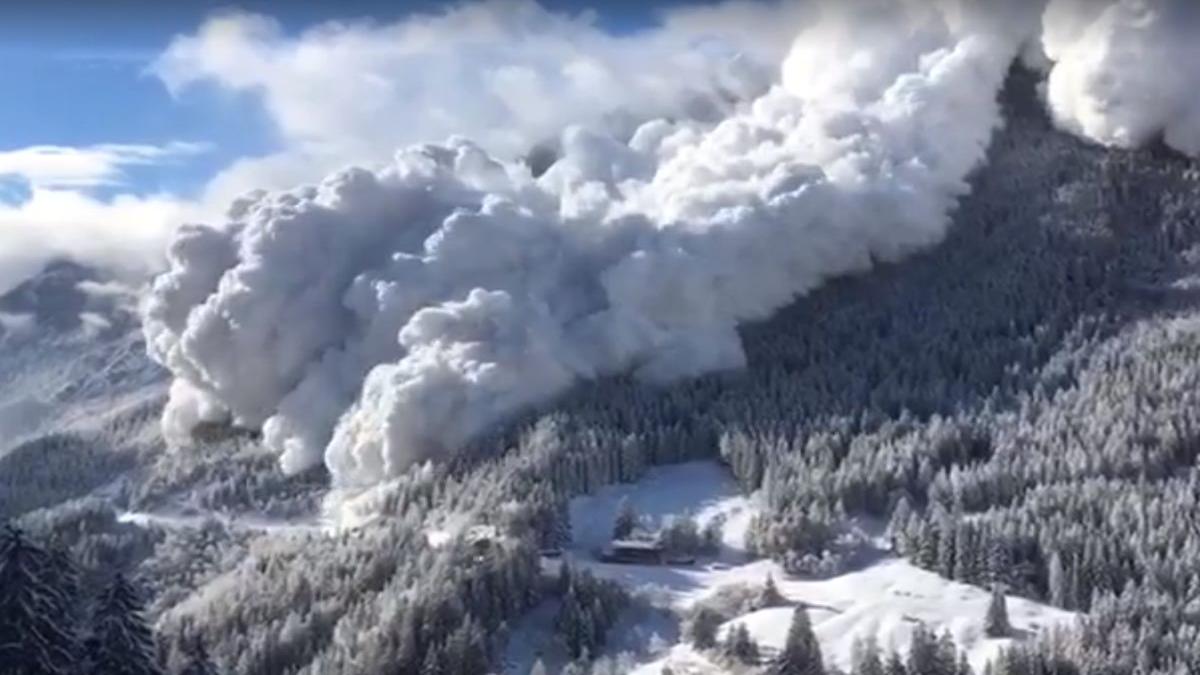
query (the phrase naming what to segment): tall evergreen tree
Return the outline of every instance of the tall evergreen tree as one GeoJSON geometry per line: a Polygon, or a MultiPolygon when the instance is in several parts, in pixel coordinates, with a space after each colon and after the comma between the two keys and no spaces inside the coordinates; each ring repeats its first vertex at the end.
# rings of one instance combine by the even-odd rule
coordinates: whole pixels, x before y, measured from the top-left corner
{"type": "Polygon", "coordinates": [[[64,557],[51,555],[28,540],[20,530],[7,525],[0,533],[0,663],[11,672],[27,675],[58,675],[75,672],[80,658],[80,643],[78,636],[76,598],[55,583],[75,578],[75,573],[69,561],[64,557]]]}
{"type": "Polygon", "coordinates": [[[219,675],[219,671],[211,659],[205,641],[197,636],[186,641],[183,650],[185,654],[185,663],[179,675],[219,675]]]}
{"type": "Polygon", "coordinates": [[[743,623],[739,623],[728,630],[723,650],[726,657],[744,664],[752,664],[758,662],[760,655],[758,646],[743,623]]]}
{"type": "Polygon", "coordinates": [[[692,644],[697,650],[704,650],[711,649],[716,646],[718,629],[722,618],[714,611],[704,606],[697,611],[690,624],[689,631],[692,644]]]}
{"type": "Polygon", "coordinates": [[[852,675],[885,675],[881,652],[876,637],[872,634],[865,639],[855,639],[852,650],[852,675]]]}
{"type": "Polygon", "coordinates": [[[937,638],[924,624],[917,624],[912,633],[906,668],[909,675],[945,675],[939,671],[940,651],[937,638]]]}
{"type": "Polygon", "coordinates": [[[707,521],[701,531],[701,549],[703,553],[710,555],[715,555],[719,554],[722,544],[725,519],[724,515],[718,514],[707,521]]]}
{"type": "Polygon", "coordinates": [[[156,661],[156,650],[154,636],[143,615],[143,603],[133,585],[121,574],[117,574],[101,594],[94,608],[91,621],[91,635],[85,644],[90,672],[96,675],[158,675],[162,672],[156,661]]]}
{"type": "Polygon", "coordinates": [[[956,675],[958,666],[956,646],[948,630],[945,630],[937,641],[933,670],[931,675],[956,675]]]}
{"type": "Polygon", "coordinates": [[[573,571],[567,559],[565,557],[560,563],[557,577],[557,581],[555,585],[555,592],[565,596],[569,591],[573,584],[573,571]]]}
{"type": "Polygon", "coordinates": [[[805,607],[801,605],[794,610],[783,650],[773,665],[771,672],[775,675],[824,675],[825,671],[821,651],[805,607]]]}
{"type": "Polygon", "coordinates": [[[885,675],[908,675],[908,671],[903,659],[897,651],[891,651],[885,666],[885,675]]]}
{"type": "Polygon", "coordinates": [[[960,522],[956,524],[955,535],[955,548],[956,554],[954,564],[953,578],[960,581],[969,582],[976,580],[977,574],[975,563],[974,543],[971,529],[968,524],[960,522]]]}
{"type": "Polygon", "coordinates": [[[1011,630],[1007,611],[1005,591],[1000,584],[994,584],[985,620],[985,632],[989,637],[996,638],[1010,636],[1011,630]]]}
{"type": "Polygon", "coordinates": [[[462,623],[450,636],[445,644],[443,655],[443,669],[451,675],[468,675],[485,672],[488,667],[488,657],[485,638],[479,623],[469,613],[462,623]]]}
{"type": "Polygon", "coordinates": [[[446,675],[444,665],[443,650],[441,645],[433,644],[426,652],[420,671],[421,675],[446,675]]]}
{"type": "Polygon", "coordinates": [[[786,606],[788,603],[777,587],[772,574],[768,573],[766,580],[755,601],[754,606],[757,609],[762,609],[786,606]]]}
{"type": "Polygon", "coordinates": [[[592,650],[595,645],[594,640],[595,626],[590,610],[590,606],[581,603],[576,585],[572,585],[561,605],[556,621],[556,629],[564,641],[572,658],[577,658],[586,651],[592,650]]]}
{"type": "Polygon", "coordinates": [[[988,580],[994,584],[1005,584],[1009,583],[1012,570],[1012,561],[1007,542],[1002,536],[993,535],[988,542],[988,555],[987,562],[988,580]]]}
{"type": "Polygon", "coordinates": [[[619,503],[616,517],[614,522],[612,534],[612,539],[624,539],[629,537],[634,531],[637,525],[637,513],[628,497],[623,497],[619,503]]]}
{"type": "Polygon", "coordinates": [[[956,675],[974,675],[973,669],[968,659],[966,652],[964,651],[959,653],[959,658],[956,671],[956,675]]]}
{"type": "Polygon", "coordinates": [[[936,569],[939,574],[947,578],[954,578],[956,559],[956,530],[950,514],[946,509],[938,509],[934,522],[939,533],[936,569]]]}
{"type": "Polygon", "coordinates": [[[893,509],[887,528],[887,533],[892,543],[893,548],[899,551],[902,547],[899,545],[901,540],[906,534],[913,511],[909,500],[906,495],[902,495],[893,509]]]}
{"type": "Polygon", "coordinates": [[[1047,576],[1048,592],[1050,601],[1054,606],[1070,609],[1068,597],[1067,581],[1061,555],[1058,551],[1054,551],[1051,555],[1048,565],[1047,576]]]}

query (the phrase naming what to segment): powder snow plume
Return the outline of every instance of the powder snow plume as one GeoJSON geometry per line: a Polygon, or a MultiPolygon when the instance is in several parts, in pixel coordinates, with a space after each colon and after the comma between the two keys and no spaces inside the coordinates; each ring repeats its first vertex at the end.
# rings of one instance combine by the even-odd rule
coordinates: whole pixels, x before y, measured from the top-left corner
{"type": "Polygon", "coordinates": [[[400,150],[383,169],[346,169],[313,186],[249,197],[232,205],[228,224],[182,228],[169,250],[169,270],[156,280],[143,312],[150,353],[176,376],[163,422],[167,437],[181,441],[201,421],[223,421],[260,429],[288,472],[325,462],[337,486],[367,486],[397,475],[415,462],[452,454],[476,433],[523,408],[547,401],[580,380],[627,370],[652,383],[740,366],[745,361],[736,326],[765,316],[832,277],[865,271],[877,260],[894,260],[941,241],[969,171],[980,163],[1000,118],[996,97],[1011,63],[1044,32],[1049,103],[1063,126],[1102,142],[1135,142],[1156,130],[1189,148],[1187,98],[1177,91],[1173,109],[1135,120],[1139,102],[1118,94],[1143,84],[1133,73],[1099,89],[1091,70],[1102,66],[1079,55],[1098,40],[1112,46],[1103,58],[1127,74],[1139,68],[1119,46],[1144,41],[1146,2],[1113,2],[1112,14],[1068,7],[1079,2],[994,3],[977,0],[876,0],[826,5],[787,15],[798,24],[775,86],[715,123],[678,118],[646,121],[627,139],[577,125],[562,132],[558,160],[540,176],[461,137],[400,150]],[[1118,116],[1114,126],[1097,122],[1108,111],[1118,116]],[[1096,103],[1097,97],[1127,102],[1124,107],[1096,103]]]}
{"type": "Polygon", "coordinates": [[[1103,144],[1120,147],[1136,147],[1158,138],[1177,151],[1191,155],[1200,155],[1200,4],[1190,0],[1122,0],[1115,2],[1096,2],[1092,0],[1052,0],[1045,11],[1042,43],[1046,56],[1054,63],[1046,84],[1046,95],[1054,120],[1063,128],[1103,144]]]}

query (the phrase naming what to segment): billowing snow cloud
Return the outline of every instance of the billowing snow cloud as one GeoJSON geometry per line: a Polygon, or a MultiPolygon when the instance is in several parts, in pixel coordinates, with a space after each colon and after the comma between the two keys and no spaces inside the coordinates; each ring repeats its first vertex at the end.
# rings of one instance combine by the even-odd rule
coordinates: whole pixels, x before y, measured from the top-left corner
{"type": "Polygon", "coordinates": [[[503,0],[456,6],[440,14],[417,15],[395,23],[329,23],[298,35],[287,35],[274,20],[258,15],[229,14],[208,20],[195,35],[177,38],[156,64],[155,70],[174,91],[205,82],[258,94],[288,141],[313,155],[385,160],[392,148],[465,134],[490,152],[512,159],[529,151],[535,144],[556,139],[564,126],[575,123],[626,135],[641,120],[666,115],[717,120],[729,113],[731,102],[763,93],[772,75],[764,63],[734,56],[725,37],[745,24],[732,21],[720,27],[693,21],[618,37],[599,29],[592,14],[573,16],[550,12],[531,0],[503,0]]]}
{"type": "Polygon", "coordinates": [[[1191,72],[1155,79],[1153,70],[1190,53],[1174,27],[1192,19],[1179,3],[991,2],[980,0],[878,0],[798,6],[735,3],[671,14],[661,35],[609,38],[585,20],[557,17],[526,3],[465,7],[442,17],[389,26],[333,26],[291,39],[260,18],[226,17],[174,45],[161,66],[170,82],[212,79],[261,93],[285,130],[302,144],[323,147],[373,138],[392,144],[468,131],[438,144],[406,146],[377,169],[343,169],[315,185],[236,200],[226,224],[183,228],[169,249],[169,271],[157,280],[143,310],[150,353],[176,375],[163,429],[181,442],[201,420],[260,428],[289,472],[325,462],[339,486],[369,486],[417,462],[454,452],[479,431],[522,408],[544,402],[581,379],[624,370],[657,382],[743,365],[738,323],[763,317],[834,276],[868,270],[875,260],[894,260],[942,240],[953,208],[1000,121],[995,97],[1013,59],[1039,45],[1045,50],[1050,105],[1059,124],[1099,142],[1130,145],[1162,132],[1175,147],[1194,153],[1191,72]],[[702,46],[712,29],[730,44],[762,34],[741,64],[780,60],[765,81],[747,69],[718,87],[722,49],[702,46]],[[543,173],[518,160],[524,150],[551,138],[558,159],[543,173]],[[313,82],[331,93],[310,106],[313,82]],[[713,104],[701,115],[688,106],[699,99],[713,104]],[[644,119],[664,107],[669,118],[644,119]]]}
{"type": "Polygon", "coordinates": [[[561,158],[540,178],[464,139],[404,149],[381,171],[346,170],[315,186],[261,196],[235,206],[233,220],[222,228],[188,227],[170,248],[170,271],[158,279],[144,315],[151,353],[178,377],[165,418],[166,431],[179,438],[198,420],[221,419],[260,428],[290,470],[325,461],[340,485],[366,485],[393,475],[416,461],[454,451],[469,437],[517,409],[546,400],[580,379],[630,368],[645,379],[662,380],[742,365],[745,358],[735,329],[740,321],[762,317],[832,276],[867,269],[874,259],[892,260],[940,240],[967,172],[981,160],[998,116],[994,96],[1035,15],[981,16],[975,8],[938,9],[923,1],[818,11],[799,32],[776,87],[718,122],[657,120],[641,125],[629,139],[577,126],[561,134],[561,158]]]}
{"type": "Polygon", "coordinates": [[[1159,136],[1174,149],[1193,156],[1200,155],[1200,4],[1189,0],[1114,0],[1106,3],[1092,0],[1051,0],[1044,16],[1043,47],[1052,64],[1045,92],[1055,121],[1064,128],[1105,145],[1134,148],[1159,136]]]}

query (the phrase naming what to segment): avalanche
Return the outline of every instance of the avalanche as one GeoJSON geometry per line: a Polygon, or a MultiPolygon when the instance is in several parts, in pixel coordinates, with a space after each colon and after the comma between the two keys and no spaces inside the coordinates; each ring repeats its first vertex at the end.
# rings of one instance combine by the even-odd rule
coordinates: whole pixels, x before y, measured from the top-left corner
{"type": "Polygon", "coordinates": [[[869,270],[876,260],[894,260],[942,240],[953,208],[1000,121],[994,96],[1019,54],[1049,70],[1048,100],[1060,125],[1101,142],[1136,143],[1157,132],[1182,151],[1195,150],[1198,112],[1188,74],[1143,97],[1146,49],[1164,59],[1191,50],[1168,25],[1192,19],[1173,2],[1121,1],[1098,13],[1071,0],[1008,5],[977,1],[877,0],[824,5],[798,31],[775,86],[714,125],[684,118],[648,120],[626,139],[575,126],[562,133],[557,161],[540,176],[463,138],[403,149],[380,170],[348,169],[312,186],[275,194],[255,193],[233,204],[227,224],[183,227],[169,249],[169,270],[156,280],[143,313],[150,354],[176,376],[163,424],[169,438],[182,443],[198,421],[222,421],[260,429],[289,472],[324,461],[338,486],[365,486],[396,475],[415,462],[451,454],[480,431],[517,410],[546,401],[581,379],[627,370],[652,383],[743,365],[738,323],[762,317],[832,277],[869,270]],[[1087,56],[1098,43],[1109,47],[1098,61],[1087,56]],[[1124,74],[1115,80],[1098,77],[1097,70],[1124,74]]]}

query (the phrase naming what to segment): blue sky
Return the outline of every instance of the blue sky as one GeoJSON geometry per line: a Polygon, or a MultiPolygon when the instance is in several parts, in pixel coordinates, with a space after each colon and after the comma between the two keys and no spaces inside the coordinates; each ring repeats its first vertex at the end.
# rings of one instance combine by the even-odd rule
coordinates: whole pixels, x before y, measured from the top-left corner
{"type": "MultiPolygon", "coordinates": [[[[0,3],[0,91],[9,92],[8,103],[0,107],[0,152],[41,145],[78,147],[104,143],[161,145],[175,140],[209,143],[209,150],[177,161],[126,167],[121,185],[96,187],[92,193],[102,197],[116,191],[188,193],[201,187],[206,179],[236,158],[266,154],[280,145],[273,124],[253,95],[210,86],[191,87],[172,97],[160,79],[146,69],[176,35],[193,33],[211,14],[232,8],[272,16],[291,34],[325,21],[368,18],[381,22],[394,21],[414,12],[436,11],[445,5],[427,0],[388,2],[363,0],[270,2],[253,0],[231,3],[172,0],[168,2],[113,0],[90,3],[51,1],[0,3]]],[[[598,21],[612,32],[627,32],[652,22],[656,11],[673,3],[604,3],[598,21]]],[[[571,0],[546,0],[546,7],[574,12],[590,7],[590,3],[571,0]]],[[[20,186],[9,183],[0,193],[0,201],[21,195],[20,186]]]]}
{"type": "Polygon", "coordinates": [[[503,160],[516,160],[537,145],[556,142],[567,127],[581,125],[620,135],[645,120],[678,114],[703,114],[727,103],[730,82],[740,97],[764,82],[755,65],[776,63],[791,31],[774,11],[747,11],[747,4],[692,10],[704,0],[634,2],[577,0],[492,0],[488,2],[244,0],[234,5],[194,0],[96,0],[84,2],[18,0],[0,3],[0,173],[0,294],[57,258],[80,260],[139,279],[161,268],[169,242],[181,223],[200,222],[220,226],[230,205],[249,192],[310,185],[347,166],[382,168],[400,148],[461,136],[503,160]]]}

